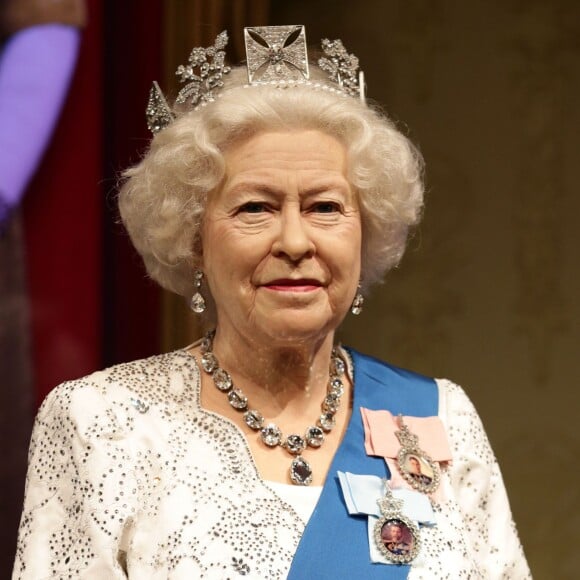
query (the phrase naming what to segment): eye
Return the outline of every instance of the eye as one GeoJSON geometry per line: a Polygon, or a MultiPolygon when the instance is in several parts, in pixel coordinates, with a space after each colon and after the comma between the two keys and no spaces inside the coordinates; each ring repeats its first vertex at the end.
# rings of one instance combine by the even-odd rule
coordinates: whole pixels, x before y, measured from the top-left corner
{"type": "Polygon", "coordinates": [[[338,203],[332,202],[320,202],[312,205],[311,211],[317,213],[332,213],[340,211],[340,207],[338,203]]]}
{"type": "Polygon", "coordinates": [[[239,208],[239,212],[244,213],[249,213],[254,214],[261,213],[267,211],[267,205],[261,202],[249,202],[244,204],[239,208]]]}

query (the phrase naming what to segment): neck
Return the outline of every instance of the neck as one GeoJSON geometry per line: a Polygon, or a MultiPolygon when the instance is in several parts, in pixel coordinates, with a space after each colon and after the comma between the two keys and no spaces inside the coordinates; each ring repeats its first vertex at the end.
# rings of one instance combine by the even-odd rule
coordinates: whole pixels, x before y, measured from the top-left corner
{"type": "Polygon", "coordinates": [[[332,333],[318,340],[302,341],[295,345],[283,345],[261,344],[245,337],[222,333],[218,327],[213,343],[213,351],[223,368],[231,374],[235,382],[256,405],[270,406],[274,412],[283,410],[290,403],[308,405],[313,398],[318,406],[326,391],[329,377],[329,368],[334,337],[332,333]]]}

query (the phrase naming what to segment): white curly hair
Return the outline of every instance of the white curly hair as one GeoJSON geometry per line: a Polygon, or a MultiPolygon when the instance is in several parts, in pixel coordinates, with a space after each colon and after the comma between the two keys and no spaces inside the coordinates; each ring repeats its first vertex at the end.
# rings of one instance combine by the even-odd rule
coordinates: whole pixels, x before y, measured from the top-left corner
{"type": "Polygon", "coordinates": [[[307,84],[283,88],[265,85],[247,86],[245,67],[235,67],[225,80],[225,85],[216,101],[192,110],[182,106],[175,109],[176,120],[154,136],[148,150],[140,162],[126,171],[119,195],[120,215],[135,247],[142,257],[150,276],[166,289],[185,296],[193,294],[193,271],[200,261],[202,242],[200,232],[208,197],[222,182],[225,172],[224,151],[236,143],[262,132],[318,130],[338,139],[346,147],[348,163],[347,178],[357,194],[361,212],[363,242],[361,284],[363,291],[382,279],[386,272],[398,264],[404,252],[409,228],[419,222],[423,203],[422,158],[414,146],[383,113],[362,103],[357,99],[329,90],[327,75],[315,65],[311,65],[311,81],[326,83],[324,90],[307,84]]]}

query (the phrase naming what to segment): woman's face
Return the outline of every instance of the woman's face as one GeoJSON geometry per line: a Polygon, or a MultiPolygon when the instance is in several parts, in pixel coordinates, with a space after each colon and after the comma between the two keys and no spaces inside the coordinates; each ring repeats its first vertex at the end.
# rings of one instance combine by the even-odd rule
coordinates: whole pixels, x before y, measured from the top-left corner
{"type": "Polygon", "coordinates": [[[234,146],[225,153],[226,175],[222,188],[210,195],[202,229],[203,269],[216,304],[220,333],[235,333],[252,341],[266,341],[271,344],[323,338],[335,330],[346,314],[355,295],[360,275],[361,259],[361,220],[356,196],[346,178],[346,150],[340,142],[326,133],[310,131],[261,133],[234,146]]]}

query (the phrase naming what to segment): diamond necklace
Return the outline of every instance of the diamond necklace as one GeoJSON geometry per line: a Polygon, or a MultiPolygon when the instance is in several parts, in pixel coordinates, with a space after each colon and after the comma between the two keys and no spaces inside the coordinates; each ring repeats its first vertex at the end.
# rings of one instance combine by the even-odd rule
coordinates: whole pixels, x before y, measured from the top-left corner
{"type": "Polygon", "coordinates": [[[259,431],[262,442],[270,448],[280,446],[293,456],[289,472],[292,483],[296,485],[309,485],[312,481],[312,469],[310,465],[301,455],[307,446],[314,448],[320,448],[325,439],[325,433],[329,433],[335,425],[335,417],[340,405],[340,400],[344,392],[344,386],[341,378],[345,372],[345,364],[338,354],[337,350],[333,348],[331,358],[327,393],[321,405],[322,414],[317,419],[316,425],[312,425],[307,428],[304,436],[293,434],[284,437],[279,427],[273,423],[266,424],[263,416],[258,410],[248,408],[248,399],[241,390],[234,385],[229,373],[219,366],[218,360],[212,351],[213,338],[216,330],[207,333],[201,343],[201,365],[205,372],[211,376],[217,389],[226,394],[230,405],[237,411],[242,412],[244,421],[252,430],[259,431]]]}

